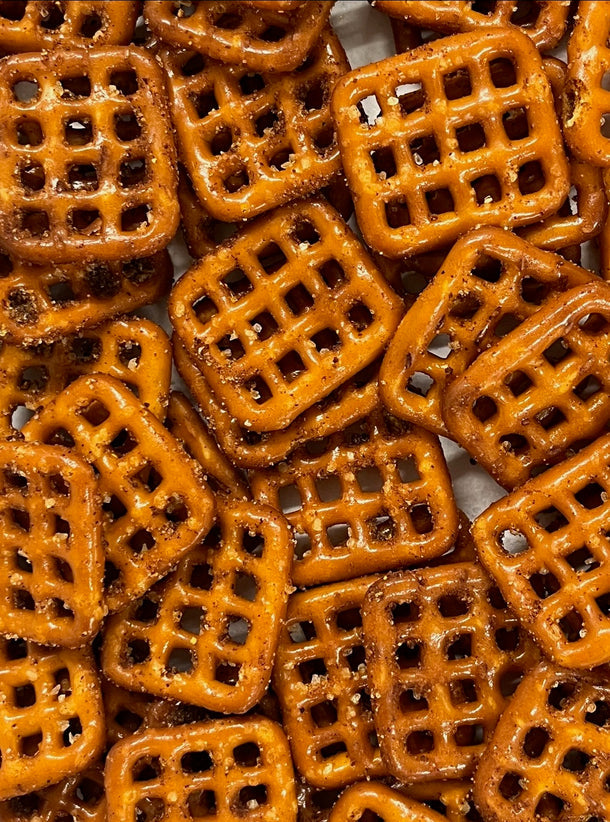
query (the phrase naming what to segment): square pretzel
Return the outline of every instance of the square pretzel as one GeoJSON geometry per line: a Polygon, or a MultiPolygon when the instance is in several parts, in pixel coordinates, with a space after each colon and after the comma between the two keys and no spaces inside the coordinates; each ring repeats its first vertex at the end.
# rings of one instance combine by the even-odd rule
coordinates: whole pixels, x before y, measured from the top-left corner
{"type": "Polygon", "coordinates": [[[401,305],[364,249],[334,209],[321,201],[296,203],[263,216],[188,271],[175,286],[170,297],[169,312],[174,329],[219,398],[242,426],[260,431],[281,429],[377,358],[398,323],[401,305]]]}
{"type": "Polygon", "coordinates": [[[441,779],[463,778],[471,774],[484,751],[492,731],[520,677],[539,660],[539,653],[486,574],[474,562],[423,569],[385,577],[368,591],[363,610],[363,627],[375,719],[383,760],[391,774],[408,783],[441,779]]]}
{"type": "Polygon", "coordinates": [[[0,159],[0,174],[7,183],[0,192],[0,240],[7,251],[31,263],[54,263],[119,260],[149,255],[165,247],[178,228],[179,212],[175,194],[177,184],[174,143],[164,101],[162,72],[153,58],[143,49],[119,46],[95,49],[55,50],[5,58],[0,67],[0,105],[3,111],[0,134],[4,150],[0,159]]]}
{"type": "Polygon", "coordinates": [[[297,822],[297,808],[294,778],[287,741],[279,726],[264,717],[221,719],[164,730],[149,730],[118,743],[109,753],[106,766],[106,784],[109,822],[116,822],[156,813],[169,822],[178,822],[186,818],[212,816],[219,822],[280,822],[297,822]]]}
{"type": "Polygon", "coordinates": [[[380,782],[358,783],[350,787],[343,793],[330,814],[329,822],[352,822],[352,820],[361,820],[370,819],[374,822],[443,822],[443,817],[419,803],[380,782]]]}
{"type": "Polygon", "coordinates": [[[525,677],[499,722],[489,745],[488,753],[482,760],[476,775],[474,796],[478,807],[486,820],[493,822],[510,819],[516,822],[527,822],[534,819],[604,819],[608,810],[608,773],[610,766],[610,692],[606,673],[568,671],[544,662],[525,677]]]}
{"type": "Polygon", "coordinates": [[[22,430],[26,440],[64,445],[93,465],[98,473],[103,515],[102,531],[106,546],[106,560],[104,581],[105,602],[110,612],[118,610],[143,593],[158,579],[168,572],[177,562],[210,528],[215,514],[213,496],[201,478],[197,467],[157,418],[136,399],[130,390],[112,377],[97,375],[80,377],[41,410],[22,430]]]}
{"type": "Polygon", "coordinates": [[[557,294],[594,280],[591,274],[556,255],[538,249],[512,234],[495,226],[473,231],[457,241],[429,288],[424,291],[404,317],[389,345],[380,371],[380,389],[383,400],[392,413],[429,429],[442,436],[449,434],[442,416],[442,402],[445,392],[452,381],[459,377],[479,354],[498,343],[503,337],[557,294]]]}
{"type": "Polygon", "coordinates": [[[155,695],[183,700],[222,713],[244,713],[254,706],[267,687],[286,603],[292,547],[292,537],[284,518],[270,507],[243,501],[219,503],[218,525],[198,548],[190,551],[167,581],[108,621],[101,663],[106,676],[123,687],[146,691],[155,695]]]}
{"type": "Polygon", "coordinates": [[[55,822],[62,819],[68,819],[74,822],[106,822],[106,804],[104,792],[104,781],[103,766],[100,762],[74,776],[68,777],[53,786],[17,797],[0,804],[0,818],[5,822],[55,822]]]}
{"type": "Polygon", "coordinates": [[[17,638],[0,638],[0,752],[3,758],[0,773],[0,801],[44,788],[69,776],[75,775],[94,762],[102,753],[105,742],[104,719],[100,687],[93,658],[89,651],[44,648],[17,638]]]}
{"type": "Polygon", "coordinates": [[[449,433],[504,487],[511,489],[526,482],[534,471],[561,461],[572,452],[605,432],[610,406],[610,365],[608,355],[610,340],[610,287],[598,280],[587,285],[572,289],[555,297],[493,347],[479,356],[470,367],[447,388],[442,410],[449,433]]]}
{"type": "Polygon", "coordinates": [[[91,469],[83,460],[56,447],[14,442],[0,442],[0,634],[19,636],[42,644],[78,647],[93,639],[100,627],[104,612],[102,605],[103,552],[101,533],[101,512],[95,477],[91,469]]]}
{"type": "Polygon", "coordinates": [[[244,65],[251,71],[289,72],[299,67],[314,47],[328,19],[333,4],[325,0],[311,0],[288,13],[283,9],[269,8],[261,9],[231,2],[199,2],[195,0],[147,0],[144,5],[144,16],[152,32],[172,47],[193,48],[219,61],[244,65]]]}
{"type": "Polygon", "coordinates": [[[573,668],[590,668],[610,661],[610,532],[606,526],[610,509],[610,436],[606,435],[575,456],[554,467],[494,504],[473,525],[473,534],[481,560],[496,580],[506,600],[549,657],[558,664],[573,668]]]}
{"type": "Polygon", "coordinates": [[[371,690],[364,654],[361,609],[367,589],[379,578],[372,576],[320,587],[290,596],[285,623],[281,631],[274,672],[274,689],[280,701],[286,730],[297,769],[312,786],[325,789],[342,787],[360,779],[385,776],[387,772],[381,758],[371,710],[371,690]]]}
{"type": "Polygon", "coordinates": [[[313,440],[278,466],[249,474],[254,498],[283,511],[294,530],[296,540],[292,576],[294,585],[305,587],[342,580],[422,562],[442,554],[452,545],[458,529],[458,519],[448,471],[439,442],[434,435],[384,414],[379,407],[375,412],[328,438],[313,440]]]}
{"type": "Polygon", "coordinates": [[[490,223],[511,226],[533,223],[557,211],[569,191],[568,167],[549,84],[539,55],[530,39],[519,31],[505,28],[455,35],[349,73],[337,82],[331,103],[347,180],[353,195],[357,220],[370,248],[393,258],[442,246],[472,228],[490,223]]]}

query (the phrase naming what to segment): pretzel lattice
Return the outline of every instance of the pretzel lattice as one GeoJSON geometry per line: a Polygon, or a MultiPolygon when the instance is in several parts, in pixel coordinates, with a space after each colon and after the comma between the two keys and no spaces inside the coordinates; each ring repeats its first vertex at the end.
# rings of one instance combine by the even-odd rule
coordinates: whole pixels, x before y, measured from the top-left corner
{"type": "Polygon", "coordinates": [[[0,805],[0,818],[5,822],[106,822],[106,804],[104,792],[103,766],[99,763],[48,788],[16,797],[0,805]]]}

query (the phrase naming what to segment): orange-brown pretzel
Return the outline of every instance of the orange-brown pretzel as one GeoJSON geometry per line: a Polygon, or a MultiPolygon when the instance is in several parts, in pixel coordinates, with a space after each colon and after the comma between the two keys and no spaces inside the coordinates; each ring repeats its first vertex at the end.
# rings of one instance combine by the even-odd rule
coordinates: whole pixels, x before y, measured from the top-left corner
{"type": "Polygon", "coordinates": [[[526,482],[536,468],[552,465],[562,460],[572,450],[605,432],[610,406],[610,365],[608,356],[610,341],[610,287],[600,280],[556,296],[491,349],[481,354],[469,368],[448,387],[443,403],[443,415],[449,432],[503,486],[510,489],[526,482]]]}
{"type": "Polygon", "coordinates": [[[286,732],[291,744],[293,758],[298,770],[312,786],[327,789],[337,788],[366,777],[380,777],[387,773],[381,759],[371,711],[370,686],[366,670],[360,612],[367,589],[379,577],[364,577],[295,594],[290,597],[285,624],[281,631],[274,673],[274,688],[280,701],[286,732]]]}
{"type": "Polygon", "coordinates": [[[551,469],[493,505],[473,525],[473,535],[481,560],[496,580],[506,600],[549,657],[559,664],[572,668],[590,668],[610,661],[610,545],[606,525],[610,508],[610,436],[606,435],[572,458],[551,469]]]}
{"type": "Polygon", "coordinates": [[[286,603],[293,538],[284,518],[268,506],[245,501],[219,502],[218,525],[197,550],[192,550],[169,578],[109,621],[106,629],[102,660],[104,674],[123,687],[190,702],[220,713],[244,713],[257,703],[267,687],[286,603]]]}
{"type": "Polygon", "coordinates": [[[294,529],[296,540],[292,579],[298,587],[309,587],[419,563],[442,554],[453,544],[458,529],[458,518],[446,464],[439,442],[433,435],[378,410],[327,439],[312,441],[276,467],[250,474],[254,497],[283,511],[294,529]]]}
{"type": "Polygon", "coordinates": [[[120,262],[75,264],[58,267],[51,264],[44,266],[27,265],[14,256],[7,254],[0,247],[0,336],[22,345],[44,341],[49,342],[58,338],[101,323],[115,316],[157,301],[170,291],[173,275],[173,267],[168,253],[164,251],[150,257],[120,262]]]}
{"type": "Polygon", "coordinates": [[[441,402],[448,385],[461,374],[481,352],[493,345],[554,295],[592,280],[592,275],[558,256],[538,249],[512,234],[499,228],[490,227],[474,231],[457,241],[438,274],[404,317],[389,346],[380,370],[380,389],[383,400],[392,413],[445,436],[448,432],[441,411],[441,402]]]}
{"type": "Polygon", "coordinates": [[[104,612],[102,606],[103,553],[101,533],[101,510],[95,477],[91,469],[84,461],[60,448],[35,444],[0,442],[0,634],[23,637],[42,644],[75,647],[83,645],[98,632],[104,612]]]}
{"type": "Polygon", "coordinates": [[[7,436],[17,430],[19,413],[14,413],[22,408],[32,412],[53,398],[77,377],[84,374],[103,373],[120,380],[160,419],[164,418],[168,400],[171,372],[171,350],[167,336],[161,328],[150,321],[142,319],[126,319],[115,321],[74,337],[65,337],[53,343],[44,343],[23,347],[5,344],[0,347],[0,433],[7,436]]]}
{"type": "Polygon", "coordinates": [[[200,477],[196,465],[157,419],[133,395],[130,390],[112,377],[97,375],[80,377],[40,411],[22,430],[26,440],[60,444],[73,449],[99,472],[98,483],[103,499],[103,536],[106,541],[105,601],[110,611],[118,610],[146,590],[172,567],[210,528],[214,515],[213,496],[200,477]]]}
{"type": "Polygon", "coordinates": [[[95,49],[55,50],[5,58],[0,66],[0,104],[3,114],[0,124],[0,174],[6,183],[0,191],[0,239],[8,252],[34,263],[118,260],[149,255],[163,248],[172,238],[178,226],[179,212],[176,196],[175,150],[163,94],[164,80],[157,62],[143,49],[119,46],[95,49]]]}
{"type": "Polygon", "coordinates": [[[124,740],[113,747],[107,759],[105,778],[108,808],[108,822],[122,822],[138,818],[163,818],[168,822],[181,822],[185,819],[211,816],[218,822],[297,822],[297,808],[294,778],[287,741],[279,726],[265,718],[255,717],[246,719],[223,719],[165,730],[149,730],[124,740]]]}
{"type": "Polygon", "coordinates": [[[55,785],[17,797],[0,804],[0,818],[5,822],[106,822],[106,808],[103,767],[99,762],[74,776],[68,777],[55,785]]]}
{"type": "Polygon", "coordinates": [[[105,742],[104,719],[101,692],[93,658],[89,651],[44,648],[16,638],[0,638],[0,752],[2,764],[0,768],[0,801],[44,788],[67,777],[80,773],[101,755],[105,742]]]}
{"type": "Polygon", "coordinates": [[[524,679],[498,724],[475,777],[475,800],[486,822],[528,822],[535,819],[593,820],[606,818],[608,810],[608,771],[610,767],[610,694],[607,672],[577,673],[555,668],[549,662],[541,664],[524,679]]]}
{"type": "Polygon", "coordinates": [[[434,811],[379,782],[358,783],[350,787],[344,792],[336,804],[329,818],[329,822],[355,822],[359,820],[372,820],[372,822],[444,822],[443,817],[434,811]]]}
{"type": "Polygon", "coordinates": [[[305,5],[305,0],[240,0],[240,4],[247,6],[249,5],[257,8],[266,9],[274,9],[278,11],[289,12],[297,9],[301,6],[305,5]]]}
{"type": "Polygon", "coordinates": [[[421,292],[430,284],[442,267],[451,247],[450,246],[420,254],[396,259],[390,259],[374,253],[373,258],[386,280],[393,289],[402,299],[406,310],[411,307],[421,292]]]}
{"type": "Polygon", "coordinates": [[[353,195],[357,220],[370,247],[392,258],[443,246],[471,228],[484,224],[521,225],[535,222],[558,211],[569,191],[568,167],[549,84],[539,55],[530,39],[518,31],[505,28],[447,37],[406,53],[353,71],[337,82],[331,103],[347,180],[353,195]]]}
{"type": "Polygon", "coordinates": [[[447,780],[413,784],[408,786],[400,785],[394,786],[401,792],[440,813],[446,822],[483,822],[482,818],[475,807],[473,797],[473,783],[469,780],[447,780]]]}
{"type": "Polygon", "coordinates": [[[321,201],[295,203],[263,216],[188,271],[173,288],[169,306],[170,318],[178,335],[209,381],[211,388],[241,425],[258,431],[283,429],[302,413],[375,360],[397,326],[401,305],[360,243],[334,209],[321,201]]]}
{"type": "Polygon", "coordinates": [[[430,568],[388,576],[371,587],[365,600],[363,612],[364,638],[377,732],[384,762],[392,774],[408,783],[438,779],[461,778],[472,773],[488,742],[490,735],[520,676],[539,661],[539,653],[486,574],[474,562],[430,568]]]}
{"type": "Polygon", "coordinates": [[[200,201],[213,218],[227,222],[248,219],[290,200],[307,196],[331,181],[341,171],[341,161],[330,110],[330,97],[336,82],[350,67],[339,39],[328,27],[320,35],[306,65],[298,73],[253,75],[247,68],[216,63],[193,51],[164,51],[162,57],[168,80],[171,109],[181,156],[200,201]]]}
{"type": "Polygon", "coordinates": [[[147,0],[144,5],[144,15],[151,30],[172,47],[193,48],[216,60],[245,65],[250,71],[265,71],[288,72],[300,66],[316,43],[328,19],[332,4],[326,0],[311,0],[289,14],[282,9],[258,9],[230,2],[198,2],[194,0],[178,3],[171,0],[147,0]]]}

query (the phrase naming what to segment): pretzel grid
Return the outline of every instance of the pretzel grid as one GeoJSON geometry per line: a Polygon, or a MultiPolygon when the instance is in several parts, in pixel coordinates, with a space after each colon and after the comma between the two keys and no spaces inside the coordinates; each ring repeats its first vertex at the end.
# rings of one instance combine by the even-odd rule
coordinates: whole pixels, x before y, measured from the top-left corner
{"type": "Polygon", "coordinates": [[[455,35],[349,73],[337,83],[331,104],[347,179],[352,191],[358,223],[369,246],[390,258],[416,253],[448,244],[469,229],[486,224],[521,225],[535,222],[557,211],[569,192],[568,168],[549,86],[540,57],[530,39],[515,29],[490,30],[474,34],[455,35]]]}
{"type": "Polygon", "coordinates": [[[98,482],[103,501],[102,533],[106,543],[105,601],[110,611],[117,610],[142,593],[176,564],[182,555],[209,530],[214,514],[213,496],[201,479],[196,465],[156,418],[120,383],[110,376],[80,377],[40,411],[22,430],[26,440],[66,445],[81,456],[99,472],[98,482]]]}
{"type": "Polygon", "coordinates": [[[450,547],[457,533],[458,519],[448,472],[440,446],[434,435],[386,415],[378,408],[376,412],[326,439],[316,439],[293,454],[287,462],[265,471],[251,473],[250,482],[255,498],[283,511],[294,530],[296,539],[292,578],[294,585],[305,587],[342,580],[420,562],[441,554],[450,547]]]}
{"type": "Polygon", "coordinates": [[[103,767],[100,762],[75,776],[66,778],[54,786],[17,797],[0,804],[0,818],[5,822],[106,822],[106,805],[104,793],[103,767]]]}
{"type": "Polygon", "coordinates": [[[0,138],[5,149],[0,159],[0,174],[9,182],[0,193],[0,235],[7,250],[30,262],[81,262],[95,256],[96,260],[117,260],[149,255],[163,248],[172,238],[178,226],[179,210],[175,195],[177,185],[174,146],[163,98],[163,76],[154,59],[145,50],[132,47],[62,50],[6,58],[0,67],[0,104],[4,113],[0,127],[0,138]]]}
{"type": "Polygon", "coordinates": [[[93,659],[88,651],[43,648],[16,638],[0,638],[0,752],[3,758],[0,773],[0,801],[35,791],[83,770],[101,754],[104,744],[104,727],[101,694],[93,659]]]}
{"type": "Polygon", "coordinates": [[[364,604],[363,615],[364,636],[377,732],[384,762],[392,774],[408,783],[441,779],[464,778],[472,773],[487,744],[489,737],[519,678],[538,661],[539,654],[489,579],[475,563],[463,563],[419,570],[386,577],[370,588],[364,604]]]}
{"type": "Polygon", "coordinates": [[[219,720],[167,730],[150,730],[120,742],[110,750],[106,767],[106,785],[108,800],[108,822],[137,818],[139,812],[156,812],[170,822],[213,815],[219,822],[281,822],[296,822],[297,810],[294,780],[287,741],[278,725],[261,717],[241,720],[231,719],[219,720]]]}
{"type": "Polygon", "coordinates": [[[362,822],[369,819],[373,822],[443,822],[443,817],[419,803],[386,786],[382,783],[372,782],[353,785],[342,794],[329,817],[329,822],[354,822],[358,820],[362,822]]]}

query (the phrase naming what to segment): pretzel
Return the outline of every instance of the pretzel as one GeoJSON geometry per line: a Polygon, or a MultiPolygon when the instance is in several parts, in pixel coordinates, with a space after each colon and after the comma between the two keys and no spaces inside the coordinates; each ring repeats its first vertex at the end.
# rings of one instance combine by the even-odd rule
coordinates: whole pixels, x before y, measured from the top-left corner
{"type": "Polygon", "coordinates": [[[283,517],[269,507],[241,500],[218,504],[219,525],[197,549],[191,551],[168,580],[110,620],[106,629],[102,663],[105,675],[123,687],[181,700],[223,713],[245,713],[260,699],[268,683],[282,618],[285,610],[293,538],[283,517]]]}
{"type": "Polygon", "coordinates": [[[289,72],[299,67],[314,47],[329,17],[332,3],[316,0],[304,3],[287,15],[285,9],[265,8],[253,8],[229,2],[192,2],[188,0],[178,3],[168,0],[147,0],[144,5],[144,16],[151,30],[173,48],[179,47],[198,50],[215,60],[242,65],[255,72],[289,72]]]}
{"type": "Polygon", "coordinates": [[[28,265],[11,255],[4,253],[0,247],[0,336],[21,345],[51,341],[99,324],[118,315],[157,301],[169,292],[173,277],[173,267],[168,254],[165,250],[150,257],[122,262],[75,264],[58,267],[54,265],[38,266],[28,265]]]}
{"type": "Polygon", "coordinates": [[[469,780],[450,780],[414,784],[406,786],[394,786],[401,792],[436,811],[448,822],[483,822],[482,818],[475,807],[473,797],[473,783],[469,780]]]}
{"type": "Polygon", "coordinates": [[[241,427],[214,394],[205,378],[190,358],[181,342],[174,336],[173,343],[175,361],[178,369],[222,449],[236,466],[250,468],[260,468],[274,464],[286,458],[288,454],[301,444],[316,438],[325,437],[358,420],[364,414],[373,410],[378,405],[378,360],[363,369],[326,397],[301,414],[285,429],[275,432],[257,432],[241,427]]]}
{"type": "Polygon", "coordinates": [[[5,822],[58,822],[63,819],[72,822],[106,822],[106,803],[104,793],[103,767],[99,762],[75,776],[68,777],[57,784],[50,787],[8,800],[4,803],[0,803],[0,818],[5,822]]]}
{"type": "Polygon", "coordinates": [[[610,287],[599,280],[555,297],[492,348],[480,355],[470,367],[447,388],[443,404],[443,414],[450,433],[498,482],[509,490],[527,481],[534,472],[559,462],[572,452],[604,432],[608,418],[610,367],[608,360],[608,347],[610,340],[610,287]]]}
{"type": "Polygon", "coordinates": [[[294,779],[287,742],[279,726],[263,717],[244,719],[224,719],[167,730],[149,730],[118,743],[109,753],[106,766],[106,784],[108,808],[108,822],[121,822],[141,816],[159,818],[162,814],[167,822],[177,822],[187,818],[214,816],[216,822],[239,822],[253,820],[260,822],[296,822],[297,810],[294,779]]]}
{"type": "Polygon", "coordinates": [[[170,394],[166,427],[179,442],[187,453],[200,464],[206,475],[206,481],[214,493],[222,496],[248,499],[250,495],[243,478],[231,464],[219,448],[209,431],[193,407],[182,393],[175,391],[170,394]]]}
{"type": "Polygon", "coordinates": [[[442,418],[441,401],[447,389],[464,371],[476,357],[499,340],[558,293],[593,280],[589,273],[555,255],[538,249],[512,234],[499,228],[490,227],[474,231],[457,241],[441,270],[405,316],[390,343],[380,371],[380,393],[390,412],[446,437],[449,431],[442,418]]]}
{"type": "Polygon", "coordinates": [[[77,647],[91,640],[99,629],[104,612],[102,606],[103,555],[100,522],[100,505],[94,473],[84,461],[61,449],[42,445],[0,442],[0,633],[19,636],[44,644],[77,647]]]}
{"type": "Polygon", "coordinates": [[[508,819],[521,822],[537,819],[603,819],[608,810],[607,776],[610,763],[610,743],[608,719],[610,706],[610,692],[606,672],[572,672],[556,668],[544,661],[524,679],[498,724],[490,743],[487,755],[482,759],[475,780],[475,800],[485,819],[491,822],[503,822],[508,819]]]}
{"type": "Polygon", "coordinates": [[[0,801],[38,790],[82,771],[99,757],[104,747],[104,719],[99,684],[94,662],[89,651],[44,648],[16,638],[0,638],[0,752],[3,758],[0,773],[0,801]]]}
{"type": "Polygon", "coordinates": [[[354,784],[344,792],[335,806],[329,818],[329,822],[352,822],[359,820],[370,819],[381,822],[443,822],[442,816],[379,782],[354,784]]]}
{"type": "Polygon", "coordinates": [[[461,0],[423,0],[374,0],[373,5],[384,13],[403,19],[408,23],[419,27],[436,31],[450,33],[477,31],[482,30],[486,27],[519,27],[522,32],[530,37],[537,48],[543,51],[549,50],[557,46],[566,29],[570,4],[568,0],[543,0],[534,4],[526,1],[502,0],[480,8],[474,3],[461,0]]]}
{"type": "Polygon", "coordinates": [[[410,308],[424,289],[432,282],[436,275],[442,268],[451,246],[397,259],[390,259],[374,253],[373,258],[388,283],[401,298],[406,311],[410,308]]]}
{"type": "Polygon", "coordinates": [[[168,79],[171,110],[181,156],[200,201],[213,218],[227,222],[248,219],[293,199],[305,197],[331,181],[341,171],[341,161],[329,107],[331,93],[339,77],[349,70],[349,63],[338,38],[329,27],[318,35],[318,42],[302,70],[292,75],[267,73],[253,75],[245,66],[230,66],[208,60],[198,52],[165,50],[161,55],[168,79]]]}
{"type": "Polygon", "coordinates": [[[83,374],[104,373],[122,381],[157,417],[164,419],[169,392],[171,372],[171,351],[167,337],[160,327],[145,319],[126,319],[115,321],[78,336],[63,338],[54,343],[42,343],[26,347],[4,344],[0,348],[0,432],[6,436],[17,431],[20,410],[34,411],[53,398],[78,376],[83,374]]]}
{"type": "Polygon", "coordinates": [[[22,430],[26,440],[65,445],[95,467],[103,500],[103,537],[106,542],[105,602],[110,612],[118,610],[145,591],[158,579],[168,572],[178,561],[211,527],[214,511],[212,494],[200,478],[196,465],[156,418],[134,397],[130,390],[111,377],[96,375],[80,377],[40,411],[22,430]]]}
{"type": "Polygon", "coordinates": [[[217,395],[242,426],[260,431],[285,428],[302,413],[376,359],[398,323],[400,303],[349,228],[329,205],[318,201],[292,204],[254,222],[232,240],[194,266],[178,281],[170,296],[169,311],[173,327],[217,395]]]}
{"type": "Polygon", "coordinates": [[[451,546],[457,533],[458,519],[446,463],[438,440],[431,434],[384,414],[380,408],[375,412],[327,439],[307,444],[278,466],[250,474],[253,497],[282,511],[294,529],[296,540],[292,576],[293,584],[303,587],[338,581],[425,561],[442,554],[451,546]]]}
{"type": "Polygon", "coordinates": [[[458,509],[458,527],[454,542],[449,550],[440,556],[425,560],[417,565],[421,567],[435,567],[453,563],[473,562],[477,562],[477,554],[473,538],[471,532],[471,523],[467,516],[462,510],[458,509]]]}
{"type": "Polygon", "coordinates": [[[383,760],[391,774],[409,783],[439,779],[463,778],[471,774],[484,751],[490,735],[519,678],[538,661],[539,654],[489,579],[475,563],[462,563],[424,569],[385,577],[370,588],[364,603],[362,620],[375,719],[383,760]]]}
{"type": "Polygon", "coordinates": [[[556,212],[569,192],[568,167],[547,78],[539,55],[530,39],[518,31],[505,28],[452,36],[348,73],[337,82],[331,103],[346,176],[353,195],[357,220],[366,241],[374,250],[393,258],[441,247],[473,227],[489,224],[515,226],[535,222],[556,212]]]}
{"type": "Polygon", "coordinates": [[[381,777],[387,773],[381,759],[371,711],[370,689],[365,662],[360,610],[368,587],[379,578],[373,576],[337,583],[294,594],[289,598],[287,616],[280,635],[273,680],[283,713],[285,729],[291,744],[293,759],[298,770],[312,786],[325,789],[341,787],[359,779],[381,777]]]}
{"type": "Polygon", "coordinates": [[[31,263],[54,263],[119,260],[149,255],[163,248],[172,238],[178,226],[179,210],[175,195],[176,188],[175,153],[169,121],[164,104],[164,80],[155,60],[142,49],[120,46],[95,49],[62,49],[5,58],[0,66],[0,105],[4,114],[0,123],[0,141],[4,148],[0,160],[0,174],[6,183],[0,192],[0,240],[7,251],[31,263]]]}
{"type": "Polygon", "coordinates": [[[276,11],[289,12],[297,9],[300,7],[305,5],[305,0],[240,0],[240,5],[253,7],[263,9],[275,9],[276,11]]]}

